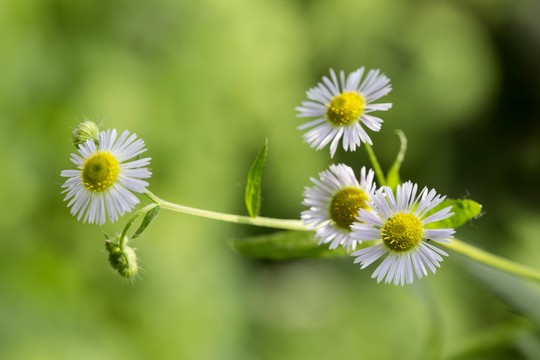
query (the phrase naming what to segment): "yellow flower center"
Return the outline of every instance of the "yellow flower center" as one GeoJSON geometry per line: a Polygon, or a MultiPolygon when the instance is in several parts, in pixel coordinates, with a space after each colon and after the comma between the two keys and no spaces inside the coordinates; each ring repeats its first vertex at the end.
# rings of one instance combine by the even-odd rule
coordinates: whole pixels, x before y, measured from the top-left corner
{"type": "Polygon", "coordinates": [[[367,195],[363,190],[356,188],[344,188],[335,194],[332,199],[329,210],[330,218],[340,227],[350,231],[350,227],[354,222],[360,208],[369,209],[365,201],[369,199],[367,195]]]}
{"type": "Polygon", "coordinates": [[[98,151],[98,153],[85,160],[82,171],[82,182],[86,189],[97,192],[106,190],[114,184],[117,178],[119,170],[119,163],[110,153],[98,151]]]}
{"type": "Polygon", "coordinates": [[[421,222],[415,214],[405,213],[398,213],[389,219],[382,230],[383,240],[386,246],[390,249],[397,252],[406,252],[416,247],[419,243],[422,237],[423,227],[421,222]]]}
{"type": "Polygon", "coordinates": [[[326,114],[329,121],[335,125],[341,126],[345,125],[349,125],[359,119],[363,112],[364,106],[364,100],[357,92],[346,92],[334,97],[329,105],[327,104],[328,108],[326,114]]]}

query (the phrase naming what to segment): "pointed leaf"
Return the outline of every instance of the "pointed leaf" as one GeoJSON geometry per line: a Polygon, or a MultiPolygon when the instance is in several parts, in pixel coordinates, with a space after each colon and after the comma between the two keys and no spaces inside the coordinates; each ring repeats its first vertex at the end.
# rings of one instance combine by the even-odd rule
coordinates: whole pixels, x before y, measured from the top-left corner
{"type": "Polygon", "coordinates": [[[141,224],[135,233],[132,237],[133,238],[140,236],[158,214],[160,210],[160,206],[156,206],[147,212],[141,224]]]}
{"type": "Polygon", "coordinates": [[[391,187],[394,191],[400,183],[400,178],[399,171],[402,163],[404,159],[407,148],[407,139],[403,131],[399,130],[395,130],[395,133],[399,136],[400,142],[400,149],[393,164],[389,170],[387,174],[386,181],[386,185],[391,187]]]}
{"type": "Polygon", "coordinates": [[[247,183],[245,191],[245,201],[246,207],[248,212],[251,217],[256,217],[259,209],[260,201],[261,196],[260,189],[262,174],[263,167],[265,162],[267,153],[268,141],[266,140],[265,144],[259,153],[257,157],[251,167],[248,174],[247,183]]]}
{"type": "Polygon", "coordinates": [[[427,217],[434,213],[447,207],[452,206],[451,212],[455,213],[448,218],[432,223],[426,224],[426,228],[436,229],[437,228],[451,228],[456,229],[464,224],[468,221],[480,215],[482,207],[479,203],[469,199],[459,200],[454,200],[450,199],[444,201],[433,209],[427,213],[427,217]]]}
{"type": "Polygon", "coordinates": [[[312,258],[341,257],[348,256],[346,249],[342,247],[334,250],[330,250],[327,244],[321,244],[319,247],[314,239],[315,232],[309,231],[281,231],[274,233],[240,239],[235,239],[231,241],[231,246],[241,254],[251,257],[263,259],[280,260],[289,259],[312,258]]]}

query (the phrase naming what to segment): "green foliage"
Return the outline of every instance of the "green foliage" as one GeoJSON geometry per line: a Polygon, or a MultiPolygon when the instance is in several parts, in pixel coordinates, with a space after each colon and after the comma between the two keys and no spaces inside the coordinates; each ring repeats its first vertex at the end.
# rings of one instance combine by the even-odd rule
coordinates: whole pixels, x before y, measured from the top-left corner
{"type": "Polygon", "coordinates": [[[452,206],[451,211],[455,214],[448,218],[432,223],[427,224],[425,228],[451,228],[456,229],[464,224],[468,221],[480,215],[482,207],[479,203],[469,199],[459,200],[454,200],[450,199],[444,201],[426,214],[428,216],[447,207],[452,206]]]}
{"type": "Polygon", "coordinates": [[[248,212],[251,217],[256,217],[259,209],[260,203],[261,193],[260,189],[262,174],[263,167],[266,159],[268,144],[268,140],[266,140],[265,144],[259,153],[257,157],[251,167],[248,174],[247,183],[245,191],[245,202],[248,212]]]}
{"type": "Polygon", "coordinates": [[[270,234],[231,240],[232,247],[240,253],[246,256],[263,259],[278,260],[308,258],[347,257],[347,251],[341,247],[334,250],[330,250],[327,245],[318,246],[316,241],[314,241],[314,232],[310,231],[283,231],[270,234]]]}
{"type": "Polygon", "coordinates": [[[133,239],[141,235],[144,231],[158,214],[160,210],[160,206],[156,206],[147,212],[139,227],[132,237],[133,239]]]}
{"type": "Polygon", "coordinates": [[[395,130],[395,133],[399,136],[400,142],[400,148],[395,160],[387,174],[386,181],[386,185],[391,187],[393,191],[396,189],[397,185],[399,185],[401,181],[400,180],[399,170],[404,159],[407,148],[407,139],[403,131],[399,130],[395,130]]]}

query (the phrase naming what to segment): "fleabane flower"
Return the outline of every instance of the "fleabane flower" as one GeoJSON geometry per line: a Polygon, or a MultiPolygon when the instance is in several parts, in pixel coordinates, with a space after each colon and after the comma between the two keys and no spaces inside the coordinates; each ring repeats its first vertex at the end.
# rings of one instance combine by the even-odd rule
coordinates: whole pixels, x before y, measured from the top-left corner
{"type": "Polygon", "coordinates": [[[369,209],[365,201],[370,200],[375,191],[374,174],[373,170],[366,171],[365,166],[361,169],[359,182],[352,169],[344,164],[330,165],[330,169],[319,173],[320,180],[312,178],[310,179],[316,186],[305,188],[303,205],[308,206],[309,210],[302,211],[301,217],[304,224],[310,229],[316,229],[315,239],[319,244],[331,242],[329,248],[334,249],[341,245],[346,247],[348,251],[356,248],[357,241],[351,238],[351,227],[360,209],[369,209]]]}
{"type": "Polygon", "coordinates": [[[84,217],[84,222],[104,224],[107,213],[111,222],[117,221],[118,217],[131,210],[140,200],[131,192],[143,193],[148,183],[140,179],[151,177],[151,172],[147,167],[152,159],[146,158],[131,161],[127,161],[146,151],[144,141],[126,130],[118,137],[115,129],[99,132],[99,146],[93,140],[88,140],[79,146],[78,154],[71,154],[71,161],[77,166],[78,170],[63,170],[60,175],[68,178],[62,186],[65,190],[61,193],[67,193],[65,201],[70,200],[67,207],[71,207],[71,213],[79,220],[84,217]]]}
{"type": "Polygon", "coordinates": [[[355,151],[356,147],[364,143],[372,144],[370,137],[364,129],[362,124],[371,130],[379,132],[383,120],[370,114],[374,111],[385,111],[391,108],[392,103],[384,103],[374,104],[374,102],[391,91],[390,79],[378,70],[370,70],[364,79],[364,66],[345,77],[345,72],[341,71],[339,81],[334,71],[330,68],[330,79],[324,76],[317,86],[310,89],[306,92],[309,101],[303,101],[302,106],[295,109],[300,112],[297,117],[313,117],[317,118],[298,127],[299,131],[312,128],[303,135],[304,141],[317,150],[321,149],[331,142],[330,147],[330,153],[332,158],[337,150],[340,139],[342,139],[344,151],[355,151]]]}
{"type": "Polygon", "coordinates": [[[451,205],[428,216],[428,212],[441,203],[447,197],[438,195],[435,191],[424,188],[417,197],[417,185],[409,182],[397,186],[395,198],[390,187],[383,187],[373,195],[369,204],[371,211],[360,209],[355,222],[351,227],[352,231],[351,237],[357,241],[372,240],[383,240],[378,244],[352,253],[356,258],[354,263],[360,263],[362,270],[381,257],[387,255],[371,276],[379,282],[386,278],[385,282],[389,283],[393,281],[395,285],[413,282],[413,269],[419,279],[428,274],[427,269],[434,274],[442,259],[441,255],[448,256],[448,254],[430,243],[430,239],[436,242],[449,242],[455,231],[449,228],[441,229],[427,229],[426,225],[452,216],[451,205]]]}

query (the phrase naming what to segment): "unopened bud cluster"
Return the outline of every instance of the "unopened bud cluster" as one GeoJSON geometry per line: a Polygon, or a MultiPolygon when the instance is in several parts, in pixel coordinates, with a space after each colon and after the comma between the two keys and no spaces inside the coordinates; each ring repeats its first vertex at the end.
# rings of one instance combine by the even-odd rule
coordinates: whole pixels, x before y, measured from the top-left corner
{"type": "Polygon", "coordinates": [[[106,239],[105,246],[109,254],[109,262],[113,269],[117,271],[122,276],[126,278],[132,278],[137,274],[138,270],[137,259],[135,250],[127,245],[127,238],[121,245],[120,238],[120,234],[114,240],[106,239]]]}
{"type": "Polygon", "coordinates": [[[76,148],[78,148],[80,144],[84,143],[88,140],[93,140],[97,145],[99,142],[99,136],[100,130],[98,125],[92,121],[88,120],[83,121],[85,122],[80,123],[76,129],[72,133],[73,142],[76,148]]]}

